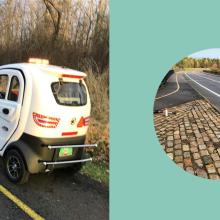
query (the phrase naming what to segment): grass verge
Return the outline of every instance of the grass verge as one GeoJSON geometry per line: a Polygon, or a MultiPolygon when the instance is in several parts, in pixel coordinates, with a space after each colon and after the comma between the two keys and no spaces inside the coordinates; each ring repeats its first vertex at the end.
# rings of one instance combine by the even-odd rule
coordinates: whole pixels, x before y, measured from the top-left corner
{"type": "Polygon", "coordinates": [[[85,164],[80,172],[83,174],[88,176],[94,180],[98,181],[98,182],[102,183],[107,186],[109,185],[109,169],[107,165],[102,163],[97,163],[91,162],[85,164]]]}

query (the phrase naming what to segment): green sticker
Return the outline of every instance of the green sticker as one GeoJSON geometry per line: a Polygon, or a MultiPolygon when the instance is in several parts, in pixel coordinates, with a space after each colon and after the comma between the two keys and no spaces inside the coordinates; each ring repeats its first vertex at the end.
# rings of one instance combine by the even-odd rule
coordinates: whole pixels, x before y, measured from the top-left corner
{"type": "Polygon", "coordinates": [[[71,156],[73,152],[73,148],[61,148],[59,152],[59,157],[71,156]]]}

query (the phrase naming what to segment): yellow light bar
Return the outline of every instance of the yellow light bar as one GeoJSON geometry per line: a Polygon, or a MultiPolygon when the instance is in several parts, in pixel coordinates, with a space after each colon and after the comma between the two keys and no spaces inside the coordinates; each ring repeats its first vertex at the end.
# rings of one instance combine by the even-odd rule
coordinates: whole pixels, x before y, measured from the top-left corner
{"type": "Polygon", "coordinates": [[[48,65],[49,64],[49,60],[45,59],[33,58],[29,58],[28,62],[30,63],[37,64],[44,64],[48,65]]]}

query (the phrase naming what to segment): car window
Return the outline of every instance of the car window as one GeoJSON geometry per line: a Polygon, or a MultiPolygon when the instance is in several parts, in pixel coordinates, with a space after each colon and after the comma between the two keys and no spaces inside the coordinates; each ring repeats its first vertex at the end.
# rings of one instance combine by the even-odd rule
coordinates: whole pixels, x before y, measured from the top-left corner
{"type": "Polygon", "coordinates": [[[19,79],[15,76],[13,76],[11,80],[10,88],[9,91],[8,96],[8,100],[12,101],[16,101],[14,102],[18,101],[19,93],[20,86],[19,81],[19,79]]]}
{"type": "Polygon", "coordinates": [[[8,76],[6,75],[0,75],[0,99],[5,99],[7,89],[8,81],[8,76]]]}
{"type": "Polygon", "coordinates": [[[55,82],[51,84],[52,90],[57,103],[61,105],[72,106],[81,106],[86,105],[87,101],[87,97],[86,90],[85,86],[81,83],[71,82],[61,82],[63,83],[57,82],[55,82]]]}

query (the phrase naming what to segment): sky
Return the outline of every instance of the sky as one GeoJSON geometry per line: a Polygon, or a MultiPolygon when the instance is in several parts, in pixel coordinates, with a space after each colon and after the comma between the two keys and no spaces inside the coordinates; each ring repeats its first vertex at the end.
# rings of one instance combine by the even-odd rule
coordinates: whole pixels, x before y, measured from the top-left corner
{"type": "Polygon", "coordinates": [[[189,56],[189,57],[198,58],[220,58],[220,48],[213,48],[211,49],[203,50],[192,54],[190,55],[189,56]]]}

